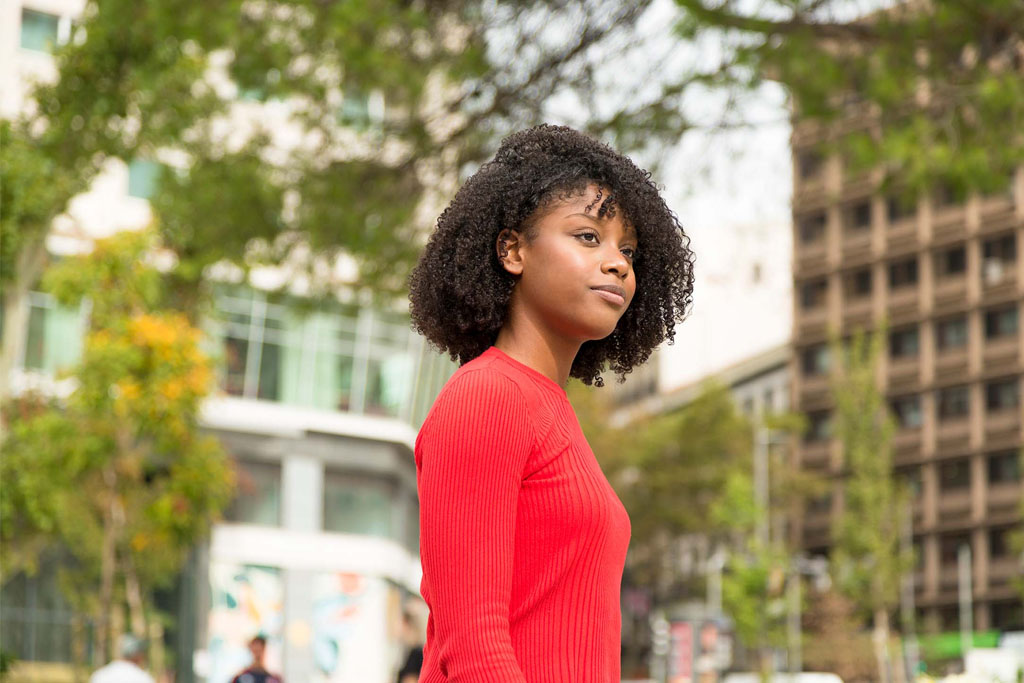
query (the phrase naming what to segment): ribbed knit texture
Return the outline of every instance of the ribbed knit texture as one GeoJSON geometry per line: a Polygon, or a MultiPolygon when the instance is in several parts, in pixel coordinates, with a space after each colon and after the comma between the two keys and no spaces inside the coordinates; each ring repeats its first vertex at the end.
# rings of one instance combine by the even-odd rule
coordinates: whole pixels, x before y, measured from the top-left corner
{"type": "Polygon", "coordinates": [[[421,683],[463,682],[538,683],[618,683],[620,679],[620,584],[630,533],[629,517],[598,465],[563,389],[549,378],[493,347],[458,370],[444,387],[418,435],[415,451],[420,507],[421,558],[423,569],[421,592],[430,609],[421,683]]]}

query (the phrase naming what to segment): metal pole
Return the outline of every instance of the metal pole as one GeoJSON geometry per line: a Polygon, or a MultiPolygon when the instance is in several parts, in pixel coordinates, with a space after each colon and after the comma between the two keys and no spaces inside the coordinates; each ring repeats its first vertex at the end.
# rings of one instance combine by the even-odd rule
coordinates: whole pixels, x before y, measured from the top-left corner
{"type": "Polygon", "coordinates": [[[796,680],[795,676],[801,672],[802,666],[801,619],[801,558],[797,558],[794,570],[791,574],[788,590],[789,604],[789,613],[787,623],[787,634],[789,642],[789,671],[792,681],[796,680]]]}
{"type": "Polygon", "coordinates": [[[769,543],[768,509],[769,503],[769,481],[767,445],[768,437],[767,431],[764,427],[759,425],[756,429],[755,438],[754,461],[754,485],[755,503],[757,511],[756,528],[757,537],[763,548],[767,548],[769,543]]]}
{"type": "Polygon", "coordinates": [[[961,645],[962,654],[965,658],[972,645],[973,624],[971,562],[971,550],[969,544],[961,544],[958,550],[959,615],[960,619],[961,645]]]}
{"type": "MultiPolygon", "coordinates": [[[[914,570],[912,566],[902,577],[901,598],[901,612],[904,641],[904,661],[907,672],[906,680],[911,682],[916,679],[919,657],[918,646],[914,621],[915,617],[914,593],[915,587],[914,570]]],[[[902,528],[901,543],[903,554],[909,554],[912,550],[912,507],[908,505],[905,511],[902,528]]]]}

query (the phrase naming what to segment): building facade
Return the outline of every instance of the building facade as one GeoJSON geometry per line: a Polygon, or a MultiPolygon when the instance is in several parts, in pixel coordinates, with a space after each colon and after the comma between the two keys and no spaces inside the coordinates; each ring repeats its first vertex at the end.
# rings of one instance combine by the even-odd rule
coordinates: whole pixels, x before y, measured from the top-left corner
{"type": "Polygon", "coordinates": [[[794,131],[794,198],[793,407],[809,416],[810,428],[798,450],[801,467],[832,478],[833,493],[806,508],[799,541],[812,553],[828,552],[830,523],[840,511],[843,465],[841,448],[829,433],[833,405],[828,391],[829,335],[847,338],[858,330],[876,330],[884,321],[887,337],[878,372],[897,426],[893,445],[894,473],[908,484],[913,496],[913,542],[916,553],[915,598],[919,627],[932,631],[955,631],[959,625],[957,556],[962,545],[971,548],[975,629],[1008,630],[1024,627],[1020,596],[1010,583],[1023,570],[1009,540],[1021,523],[1022,377],[1024,342],[1019,323],[1024,303],[1024,261],[1020,254],[1024,225],[1024,169],[1010,172],[1001,191],[958,198],[943,188],[914,202],[880,190],[877,174],[852,172],[837,155],[823,156],[818,150],[826,132],[798,124],[794,131]]]}
{"type": "MultiPolygon", "coordinates": [[[[247,641],[259,632],[268,638],[268,664],[290,681],[390,681],[401,662],[401,611],[406,599],[419,594],[418,509],[412,451],[416,430],[455,365],[435,353],[410,328],[408,313],[337,301],[312,305],[297,297],[268,295],[258,285],[218,284],[212,312],[203,322],[207,351],[220,362],[218,389],[202,406],[202,428],[219,437],[237,469],[237,496],[205,544],[195,549],[176,589],[162,597],[161,608],[178,615],[174,637],[176,680],[225,683],[248,662],[247,641]]],[[[44,571],[37,578],[16,577],[5,585],[1,605],[0,647],[20,659],[22,680],[70,680],[75,615],[61,597],[54,572],[44,571]]],[[[81,0],[34,0],[0,5],[0,116],[10,118],[22,111],[31,81],[56,77],[51,48],[69,38],[72,22],[85,7],[81,0]]],[[[158,167],[155,161],[112,161],[87,193],[73,199],[66,219],[55,223],[46,245],[53,256],[81,253],[97,238],[146,226],[152,219],[149,203],[158,167]]],[[[88,309],[64,309],[45,293],[33,292],[28,299],[28,323],[11,382],[16,392],[32,388],[60,394],[71,387],[58,377],[79,358],[88,309]]]]}

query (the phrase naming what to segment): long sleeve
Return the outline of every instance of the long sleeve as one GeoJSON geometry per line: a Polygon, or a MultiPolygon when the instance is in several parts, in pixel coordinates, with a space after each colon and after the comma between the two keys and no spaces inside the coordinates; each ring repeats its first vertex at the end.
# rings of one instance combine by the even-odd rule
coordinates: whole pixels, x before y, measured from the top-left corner
{"type": "Polygon", "coordinates": [[[437,649],[433,654],[450,683],[523,683],[527,682],[513,650],[509,622],[518,499],[525,467],[533,449],[535,437],[528,406],[519,387],[509,379],[494,372],[468,372],[442,394],[423,429],[417,445],[418,489],[420,503],[421,557],[425,581],[428,585],[434,639],[429,646],[437,649]]]}

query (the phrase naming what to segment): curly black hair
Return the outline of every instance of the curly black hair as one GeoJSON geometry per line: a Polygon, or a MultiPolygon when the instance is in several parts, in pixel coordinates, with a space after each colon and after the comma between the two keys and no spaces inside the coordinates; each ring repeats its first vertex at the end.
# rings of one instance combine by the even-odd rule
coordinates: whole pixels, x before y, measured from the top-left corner
{"type": "Polygon", "coordinates": [[[622,219],[636,229],[640,247],[634,263],[637,293],[610,336],[584,343],[575,357],[570,374],[588,384],[604,385],[600,373],[607,367],[623,381],[626,374],[649,358],[652,351],[665,340],[674,341],[674,327],[686,317],[692,300],[694,256],[688,239],[673,212],[667,207],[649,173],[603,143],[568,127],[542,125],[512,134],[504,139],[493,161],[486,163],[466,182],[440,217],[409,281],[412,326],[440,350],[462,365],[478,356],[494,343],[506,317],[515,277],[506,271],[497,255],[496,244],[500,231],[511,228],[529,241],[538,210],[597,185],[608,194],[601,208],[622,211],[622,219]]]}

